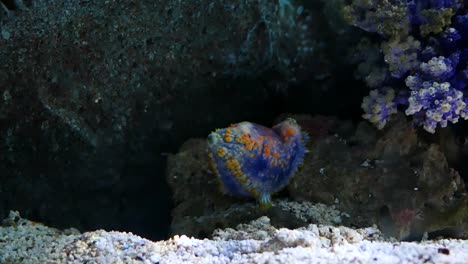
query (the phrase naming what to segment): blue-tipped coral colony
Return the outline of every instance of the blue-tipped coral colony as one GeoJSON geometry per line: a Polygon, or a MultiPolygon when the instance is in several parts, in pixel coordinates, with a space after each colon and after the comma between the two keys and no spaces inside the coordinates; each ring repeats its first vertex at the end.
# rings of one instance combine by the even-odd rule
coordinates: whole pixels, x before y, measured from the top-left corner
{"type": "Polygon", "coordinates": [[[364,30],[378,35],[377,40],[363,39],[355,53],[355,59],[361,62],[358,73],[371,88],[371,93],[362,101],[363,117],[382,129],[391,115],[400,109],[413,118],[415,126],[420,126],[430,133],[434,133],[437,127],[445,127],[450,123],[456,123],[461,119],[466,120],[468,116],[467,99],[463,94],[468,80],[468,16],[464,7],[466,1],[458,0],[424,0],[402,1],[372,0],[367,1],[357,0],[348,2],[344,9],[345,18],[352,24],[364,30]]]}
{"type": "Polygon", "coordinates": [[[302,162],[307,151],[305,145],[308,139],[294,119],[287,119],[270,129],[260,125],[248,122],[234,124],[227,128],[217,130],[208,136],[209,154],[214,169],[218,175],[222,185],[222,191],[228,194],[240,196],[253,197],[259,200],[261,207],[266,208],[270,206],[270,195],[284,187],[295,173],[302,162]]]}

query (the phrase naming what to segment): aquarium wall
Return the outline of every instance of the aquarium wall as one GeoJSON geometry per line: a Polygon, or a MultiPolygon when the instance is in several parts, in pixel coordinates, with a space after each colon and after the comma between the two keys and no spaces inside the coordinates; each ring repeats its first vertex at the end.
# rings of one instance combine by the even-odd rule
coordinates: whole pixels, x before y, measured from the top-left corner
{"type": "Polygon", "coordinates": [[[362,228],[374,225],[386,235],[402,241],[436,237],[467,238],[468,200],[465,184],[468,178],[468,109],[465,88],[468,81],[468,20],[465,1],[358,1],[221,0],[179,1],[168,0],[104,1],[1,0],[0,8],[0,218],[11,216],[10,210],[18,211],[22,217],[60,229],[73,227],[82,232],[99,229],[126,231],[154,240],[166,239],[174,235],[187,235],[199,238],[211,237],[216,229],[229,228],[266,216],[274,227],[298,228],[317,223],[362,228]],[[272,149],[285,150],[278,156],[288,169],[267,166],[265,170],[285,180],[276,186],[269,180],[259,180],[270,188],[244,183],[257,181],[260,170],[254,164],[242,135],[274,138],[272,149]],[[206,139],[220,127],[219,136],[224,140],[231,124],[240,130],[232,130],[234,143],[244,145],[231,156],[240,163],[243,176],[231,182],[229,170],[220,170],[209,156],[210,146],[219,147],[206,139]],[[296,134],[284,135],[284,120],[293,120],[294,133],[300,133],[299,146],[287,148],[283,145],[296,134]],[[263,196],[253,191],[268,190],[268,204],[263,196]],[[245,121],[254,124],[247,129],[238,123],[245,121]]]}

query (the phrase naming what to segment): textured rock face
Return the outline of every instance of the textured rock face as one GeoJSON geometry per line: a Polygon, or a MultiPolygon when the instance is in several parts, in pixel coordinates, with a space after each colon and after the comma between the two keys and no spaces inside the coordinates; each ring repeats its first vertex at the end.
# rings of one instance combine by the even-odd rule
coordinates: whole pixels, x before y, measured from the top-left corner
{"type": "Polygon", "coordinates": [[[209,129],[239,119],[259,120],[272,118],[275,113],[263,110],[272,108],[268,87],[282,87],[291,81],[299,81],[315,70],[322,70],[332,65],[322,49],[328,46],[319,38],[318,27],[326,24],[312,23],[309,9],[288,1],[161,1],[128,1],[124,3],[113,1],[2,1],[0,8],[0,170],[0,215],[5,215],[9,209],[20,209],[25,216],[59,226],[72,225],[81,228],[95,228],[103,226],[118,229],[124,228],[139,232],[142,227],[148,233],[159,232],[154,226],[167,224],[169,216],[169,196],[163,181],[164,153],[172,151],[188,137],[205,135],[209,129]],[[264,83],[272,72],[281,78],[264,83]],[[133,216],[137,211],[145,215],[136,220],[133,216]],[[154,211],[155,200],[160,207],[154,211]]]}
{"type": "Polygon", "coordinates": [[[384,232],[401,239],[421,237],[424,232],[432,232],[447,229],[456,229],[447,233],[453,235],[466,236],[466,225],[468,202],[464,182],[456,171],[449,167],[444,154],[438,144],[430,144],[419,138],[411,125],[402,117],[398,117],[381,133],[377,134],[365,124],[361,123],[352,137],[344,138],[335,135],[318,140],[313,148],[313,153],[306,158],[304,167],[289,186],[289,192],[294,199],[313,201],[336,205],[338,209],[351,214],[351,224],[362,226],[378,223],[384,232]]]}
{"type": "Polygon", "coordinates": [[[166,178],[173,192],[173,199],[175,207],[172,212],[171,234],[193,236],[201,238],[207,237],[217,228],[235,227],[237,224],[251,221],[266,214],[275,226],[294,228],[304,226],[310,223],[325,224],[338,224],[342,222],[342,217],[347,218],[339,212],[323,205],[315,205],[306,202],[302,203],[290,202],[283,200],[274,200],[271,209],[264,211],[259,209],[258,204],[252,199],[240,199],[221,194],[218,178],[210,168],[206,139],[191,139],[185,143],[177,154],[169,156],[166,178]]]}
{"type": "Polygon", "coordinates": [[[177,154],[168,156],[166,176],[167,181],[172,190],[174,207],[172,214],[171,233],[178,234],[190,234],[196,236],[206,236],[210,234],[212,230],[194,230],[189,223],[199,226],[196,222],[193,222],[191,217],[197,217],[212,213],[217,210],[222,210],[227,208],[231,204],[237,201],[221,194],[216,175],[211,170],[208,155],[206,140],[196,139],[191,139],[183,145],[177,154]],[[187,216],[191,220],[184,220],[187,216]]]}
{"type": "MultiPolygon", "coordinates": [[[[379,133],[368,124],[361,122],[356,129],[344,123],[334,126],[323,118],[309,118],[302,116],[298,122],[304,124],[304,130],[313,129],[320,122],[329,128],[314,136],[316,140],[310,147],[311,151],[305,158],[304,164],[282,195],[288,195],[295,201],[318,202],[334,206],[349,216],[341,215],[339,223],[361,227],[378,224],[386,234],[402,239],[420,239],[425,232],[455,236],[466,236],[467,208],[467,196],[463,181],[457,172],[449,167],[444,154],[438,144],[433,143],[429,144],[417,136],[416,132],[403,117],[395,118],[383,132],[379,133]],[[335,131],[344,136],[339,136],[335,131]]],[[[173,189],[176,206],[173,212],[172,230],[173,234],[187,234],[200,237],[206,236],[216,227],[233,227],[236,223],[249,221],[264,214],[270,217],[275,226],[283,227],[296,227],[321,222],[316,218],[310,217],[303,221],[291,215],[291,210],[274,203],[272,210],[262,212],[252,201],[236,199],[223,196],[217,188],[216,175],[209,170],[205,140],[190,140],[181,149],[179,153],[169,158],[167,178],[170,185],[173,189]]],[[[300,202],[299,207],[306,208],[311,205],[300,202]]],[[[280,199],[273,196],[273,201],[280,199]]]]}

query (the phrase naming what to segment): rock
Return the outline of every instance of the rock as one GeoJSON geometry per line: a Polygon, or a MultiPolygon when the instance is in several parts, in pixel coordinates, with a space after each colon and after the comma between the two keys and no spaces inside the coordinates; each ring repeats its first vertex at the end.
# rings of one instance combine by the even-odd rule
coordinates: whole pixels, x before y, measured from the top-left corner
{"type": "Polygon", "coordinates": [[[259,206],[252,200],[228,196],[221,193],[217,177],[210,169],[207,151],[207,144],[205,139],[191,139],[185,143],[177,154],[169,156],[166,177],[169,185],[173,191],[173,199],[175,206],[172,213],[171,234],[175,234],[191,236],[202,238],[206,237],[212,233],[214,229],[219,228],[233,227],[240,223],[249,222],[265,214],[271,218],[275,226],[294,228],[312,223],[323,224],[337,224],[341,222],[342,214],[331,207],[307,202],[295,202],[283,200],[274,200],[271,209],[264,211],[260,210],[259,206]]]}
{"type": "Polygon", "coordinates": [[[155,1],[130,1],[123,3],[107,1],[9,1],[0,3],[0,166],[0,216],[5,216],[10,209],[16,209],[32,219],[40,219],[55,226],[73,225],[83,230],[104,227],[131,230],[162,238],[165,230],[154,230],[154,222],[165,225],[169,222],[170,200],[164,178],[165,153],[175,151],[187,138],[204,134],[212,128],[229,120],[242,119],[271,119],[273,114],[262,110],[270,107],[272,94],[277,87],[284,89],[291,80],[301,80],[315,70],[328,72],[323,62],[333,65],[323,51],[326,42],[317,28],[327,24],[316,23],[310,19],[311,10],[304,8],[298,13],[296,3],[286,1],[284,5],[269,1],[207,1],[196,2],[159,0],[155,1]],[[266,85],[262,80],[273,74],[280,77],[266,85]],[[133,217],[138,212],[148,214],[138,220],[133,217]],[[317,54],[324,58],[319,64],[317,54]],[[156,199],[158,208],[153,213],[156,199]],[[242,111],[231,110],[242,107],[242,111]]]}
{"type": "Polygon", "coordinates": [[[274,205],[271,209],[263,212],[250,200],[224,196],[217,190],[217,178],[209,169],[209,161],[206,154],[206,143],[204,139],[188,141],[181,149],[179,153],[170,157],[167,173],[167,179],[173,190],[176,207],[173,212],[172,234],[184,234],[202,238],[208,236],[214,228],[234,227],[237,223],[251,221],[263,215],[268,216],[276,227],[296,228],[323,221],[312,215],[305,216],[307,211],[321,211],[316,203],[326,204],[343,213],[337,213],[339,221],[328,221],[328,223],[362,227],[378,224],[382,231],[399,239],[421,239],[426,232],[431,236],[444,235],[458,237],[465,237],[467,233],[467,197],[464,182],[456,171],[449,166],[444,154],[436,143],[431,143],[425,139],[421,139],[411,125],[403,116],[396,116],[383,132],[378,132],[364,122],[355,127],[346,122],[337,123],[335,119],[328,120],[324,117],[313,118],[302,116],[297,121],[306,125],[306,129],[311,129],[323,123],[325,128],[315,135],[314,143],[309,146],[311,151],[306,155],[304,164],[283,193],[278,194],[291,197],[289,201],[273,196],[274,205]],[[340,131],[345,137],[332,131],[340,131]]]}
{"type": "MultiPolygon", "coordinates": [[[[303,200],[335,205],[337,209],[351,215],[347,224],[359,226],[366,226],[378,223],[384,232],[400,239],[408,239],[421,238],[425,232],[429,233],[447,229],[458,229],[457,236],[465,236],[468,200],[464,183],[456,171],[448,166],[447,160],[437,144],[432,144],[419,138],[416,132],[403,116],[397,116],[378,137],[368,136],[369,132],[367,125],[359,125],[354,135],[348,139],[335,135],[317,140],[312,148],[312,152],[307,156],[302,170],[298,173],[289,186],[290,195],[296,200],[303,200]]],[[[455,232],[449,232],[452,236],[455,232]]]]}

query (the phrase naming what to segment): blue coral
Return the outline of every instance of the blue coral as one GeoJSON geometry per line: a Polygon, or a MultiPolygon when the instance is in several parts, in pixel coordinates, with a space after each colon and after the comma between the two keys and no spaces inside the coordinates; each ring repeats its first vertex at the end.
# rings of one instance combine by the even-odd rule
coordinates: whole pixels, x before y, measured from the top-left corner
{"type": "Polygon", "coordinates": [[[458,30],[452,27],[447,27],[441,35],[440,38],[441,45],[447,50],[449,51],[454,49],[461,38],[461,35],[458,30]]]}
{"type": "Polygon", "coordinates": [[[387,36],[394,35],[408,30],[410,23],[409,14],[408,16],[409,11],[403,1],[399,1],[371,0],[355,0],[344,7],[344,13],[345,19],[349,21],[352,25],[357,26],[366,31],[371,32],[375,32],[387,36]]]}
{"type": "Polygon", "coordinates": [[[388,65],[391,76],[396,78],[400,78],[419,65],[420,61],[419,62],[418,54],[420,50],[420,42],[409,35],[409,37],[402,41],[396,39],[390,42],[383,44],[384,60],[388,65]]]}
{"type": "Polygon", "coordinates": [[[345,17],[351,24],[369,32],[374,32],[386,37],[390,37],[398,35],[407,35],[415,31],[424,36],[433,33],[440,33],[444,28],[450,24],[451,18],[462,5],[460,0],[406,0],[400,1],[378,0],[354,0],[344,7],[344,13],[345,17]]]}
{"type": "Polygon", "coordinates": [[[395,92],[392,88],[386,87],[385,89],[379,90],[371,90],[370,94],[364,98],[361,106],[364,111],[363,118],[368,120],[372,123],[378,128],[381,129],[385,126],[391,115],[397,113],[397,103],[395,99],[395,92]]]}
{"type": "Polygon", "coordinates": [[[308,139],[307,135],[302,132],[298,124],[292,119],[288,119],[270,129],[260,125],[248,122],[242,122],[223,129],[219,129],[211,133],[208,137],[209,155],[212,161],[213,169],[217,174],[222,185],[223,192],[227,194],[257,198],[262,206],[267,208],[270,203],[270,196],[284,187],[295,173],[302,162],[307,151],[305,145],[308,139]]]}
{"type": "MultiPolygon", "coordinates": [[[[376,33],[381,37],[374,38],[382,48],[380,60],[369,60],[364,57],[358,69],[363,69],[363,63],[369,64],[364,68],[373,69],[387,69],[379,71],[386,74],[377,77],[370,72],[362,77],[373,90],[363,101],[364,118],[370,121],[380,128],[386,124],[391,115],[398,109],[404,110],[407,115],[413,116],[415,126],[421,126],[430,133],[434,133],[438,126],[445,127],[449,123],[455,123],[462,119],[467,119],[467,100],[464,93],[468,80],[468,16],[464,1],[458,0],[413,0],[401,1],[373,0],[367,1],[355,0],[349,1],[345,9],[345,15],[350,23],[366,31],[376,33]],[[404,99],[394,97],[390,100],[389,89],[393,90],[392,94],[402,95],[407,94],[404,99]]],[[[372,42],[369,46],[376,46],[372,42]]]]}
{"type": "Polygon", "coordinates": [[[415,122],[422,125],[426,131],[434,133],[437,126],[446,127],[448,122],[455,123],[461,118],[466,119],[467,115],[466,103],[462,92],[451,87],[450,83],[446,82],[442,83],[432,82],[424,82],[420,86],[416,86],[409,98],[409,105],[405,112],[408,115],[415,115],[415,122]],[[418,113],[424,113],[416,115],[418,113]]]}

